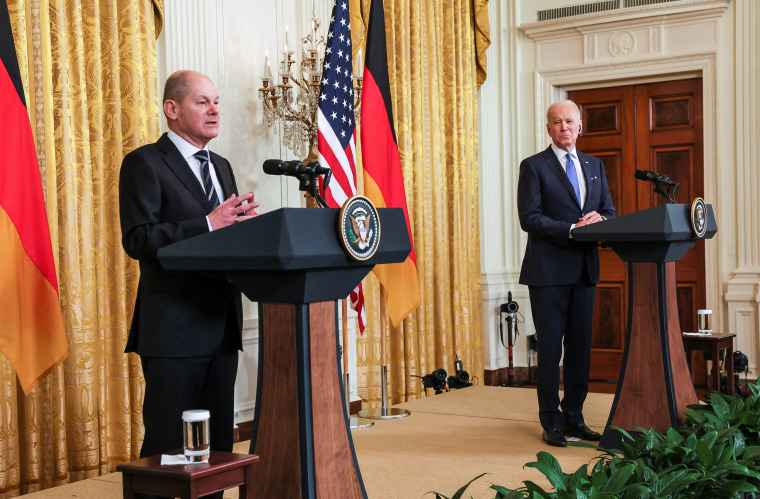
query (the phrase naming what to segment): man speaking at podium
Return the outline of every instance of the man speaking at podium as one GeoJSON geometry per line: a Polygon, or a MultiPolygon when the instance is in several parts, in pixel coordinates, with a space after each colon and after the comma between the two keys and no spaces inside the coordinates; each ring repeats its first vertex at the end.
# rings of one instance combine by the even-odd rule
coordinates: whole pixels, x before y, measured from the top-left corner
{"type": "Polygon", "coordinates": [[[538,387],[539,417],[543,430],[543,440],[550,445],[565,447],[567,436],[587,440],[599,440],[601,436],[587,427],[583,417],[583,406],[588,390],[591,341],[591,329],[596,285],[599,281],[599,258],[596,242],[575,242],[571,230],[616,216],[601,160],[576,151],[576,141],[582,126],[579,109],[572,100],[553,103],[547,110],[547,131],[553,142],[547,149],[522,161],[520,167],[517,198],[520,227],[529,234],[519,282],[529,287],[530,303],[538,340],[538,387]],[[564,397],[559,400],[559,366],[564,342],[564,397]]]}
{"type": "Polygon", "coordinates": [[[164,246],[254,217],[258,206],[251,192],[238,196],[234,175],[228,160],[207,150],[207,143],[219,133],[219,97],[212,81],[204,75],[191,71],[178,71],[167,78],[162,107],[170,130],[155,143],[143,146],[125,156],[120,173],[120,213],[123,247],[130,257],[139,260],[140,276],[134,313],[125,351],[140,354],[146,386],[143,411],[145,433],[140,455],[145,457],[183,448],[182,411],[192,409],[208,409],[210,413],[210,437],[212,450],[232,451],[234,416],[234,390],[242,328],[241,294],[220,274],[164,270],[157,259],[157,251],[164,246]]]}

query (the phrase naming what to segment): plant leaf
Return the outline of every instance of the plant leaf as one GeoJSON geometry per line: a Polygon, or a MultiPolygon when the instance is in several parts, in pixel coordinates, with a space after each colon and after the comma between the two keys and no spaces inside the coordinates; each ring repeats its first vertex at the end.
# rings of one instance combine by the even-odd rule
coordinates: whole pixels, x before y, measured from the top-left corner
{"type": "Polygon", "coordinates": [[[714,391],[711,395],[710,403],[716,416],[720,418],[725,418],[726,414],[730,414],[730,409],[728,403],[723,399],[721,394],[714,391]]]}
{"type": "Polygon", "coordinates": [[[739,480],[731,480],[722,483],[721,489],[724,491],[730,492],[732,495],[738,493],[745,492],[755,492],[759,489],[747,482],[739,480]]]}
{"type": "Polygon", "coordinates": [[[609,479],[602,489],[604,492],[617,493],[620,491],[628,480],[633,474],[635,470],[635,464],[629,464],[618,468],[612,469],[609,479]]]}
{"type": "Polygon", "coordinates": [[[526,496],[518,490],[514,490],[501,486],[492,484],[490,488],[496,490],[497,493],[494,499],[522,499],[526,496]]]}
{"type": "Polygon", "coordinates": [[[551,494],[547,492],[541,487],[531,481],[527,480],[523,482],[528,490],[532,493],[530,497],[536,497],[536,496],[548,499],[551,498],[551,494]]]}
{"type": "Polygon", "coordinates": [[[703,438],[697,441],[696,450],[699,460],[707,469],[713,465],[713,455],[708,444],[703,438]]]}
{"type": "MultiPolygon", "coordinates": [[[[466,484],[456,491],[454,495],[450,499],[461,499],[466,489],[475,481],[488,473],[482,473],[471,480],[466,484]]],[[[436,499],[449,499],[449,498],[437,492],[432,491],[425,494],[435,494],[436,499]]]]}
{"type": "Polygon", "coordinates": [[[564,474],[560,471],[559,472],[549,464],[542,462],[533,462],[526,464],[526,466],[538,469],[548,479],[551,484],[557,491],[566,490],[564,474]]]}

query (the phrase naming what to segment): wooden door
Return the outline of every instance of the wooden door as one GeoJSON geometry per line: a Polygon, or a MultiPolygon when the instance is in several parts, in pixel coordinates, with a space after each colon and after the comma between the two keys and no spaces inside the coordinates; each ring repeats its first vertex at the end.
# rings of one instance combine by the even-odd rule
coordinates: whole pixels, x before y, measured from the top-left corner
{"type": "MultiPolygon", "coordinates": [[[[580,106],[584,129],[578,140],[577,149],[602,159],[614,204],[619,216],[669,202],[663,197],[653,193],[654,185],[634,178],[635,169],[655,171],[681,183],[675,194],[677,203],[690,203],[694,197],[703,195],[702,111],[701,78],[675,81],[568,92],[568,97],[580,106]]],[[[601,279],[597,289],[592,335],[591,380],[617,380],[622,362],[627,322],[628,285],[627,266],[610,249],[600,248],[601,279]]],[[[697,310],[705,304],[704,245],[702,241],[697,243],[677,265],[678,303],[682,331],[693,330],[697,310]]]]}

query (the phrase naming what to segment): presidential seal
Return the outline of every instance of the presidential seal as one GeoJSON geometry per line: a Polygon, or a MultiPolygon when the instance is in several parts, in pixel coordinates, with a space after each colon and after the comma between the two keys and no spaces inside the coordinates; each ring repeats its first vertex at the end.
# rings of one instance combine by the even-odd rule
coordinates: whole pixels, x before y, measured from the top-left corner
{"type": "Polygon", "coordinates": [[[363,196],[354,196],[345,202],[340,212],[339,221],[339,234],[345,250],[351,258],[361,261],[371,258],[378,248],[380,236],[380,223],[377,210],[369,199],[363,196]]]}
{"type": "Polygon", "coordinates": [[[707,231],[707,211],[705,201],[700,197],[696,197],[693,202],[691,209],[691,224],[694,234],[699,238],[704,237],[707,231]]]}

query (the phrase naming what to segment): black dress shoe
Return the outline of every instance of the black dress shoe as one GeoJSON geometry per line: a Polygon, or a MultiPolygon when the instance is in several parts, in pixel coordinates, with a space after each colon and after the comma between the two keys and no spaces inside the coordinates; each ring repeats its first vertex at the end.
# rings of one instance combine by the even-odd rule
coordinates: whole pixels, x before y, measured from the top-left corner
{"type": "Polygon", "coordinates": [[[559,428],[551,428],[543,431],[543,439],[548,445],[560,447],[566,447],[567,441],[562,433],[559,428]]]}
{"type": "Polygon", "coordinates": [[[568,437],[574,437],[578,438],[582,440],[594,441],[598,441],[602,438],[600,434],[592,430],[587,426],[583,422],[579,425],[570,426],[568,425],[563,425],[561,430],[564,435],[568,437]]]}

